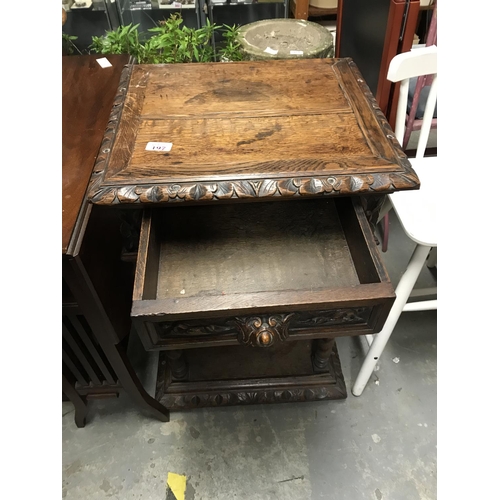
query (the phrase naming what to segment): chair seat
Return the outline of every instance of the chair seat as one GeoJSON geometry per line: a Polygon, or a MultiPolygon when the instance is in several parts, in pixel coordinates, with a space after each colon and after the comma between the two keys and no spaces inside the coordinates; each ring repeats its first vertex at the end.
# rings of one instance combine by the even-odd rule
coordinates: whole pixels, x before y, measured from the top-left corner
{"type": "Polygon", "coordinates": [[[420,244],[428,246],[437,246],[437,211],[436,206],[439,184],[437,157],[425,157],[427,158],[413,159],[411,161],[412,165],[420,180],[421,186],[419,190],[397,192],[389,195],[391,202],[405,232],[412,240],[420,244]]]}

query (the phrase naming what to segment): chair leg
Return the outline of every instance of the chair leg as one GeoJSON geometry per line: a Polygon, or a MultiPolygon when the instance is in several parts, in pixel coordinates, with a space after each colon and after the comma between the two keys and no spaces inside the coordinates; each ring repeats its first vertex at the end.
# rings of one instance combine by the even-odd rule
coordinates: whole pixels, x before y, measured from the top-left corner
{"type": "Polygon", "coordinates": [[[392,208],[392,205],[389,196],[386,196],[383,202],[380,210],[378,216],[377,224],[383,221],[383,235],[382,251],[386,252],[388,247],[389,231],[389,213],[392,208]]]}
{"type": "Polygon", "coordinates": [[[389,214],[387,213],[384,217],[383,221],[384,223],[383,235],[382,252],[386,252],[388,248],[389,232],[389,214]]]}
{"type": "Polygon", "coordinates": [[[428,255],[432,247],[421,245],[417,245],[409,262],[406,270],[399,282],[395,292],[396,298],[388,317],[381,332],[374,336],[374,340],[363,363],[352,390],[353,396],[360,396],[362,393],[390,337],[414,286],[424,265],[428,255]]]}
{"type": "Polygon", "coordinates": [[[429,256],[427,260],[427,267],[430,268],[436,268],[437,266],[437,248],[435,247],[433,247],[429,254],[429,256]]]}

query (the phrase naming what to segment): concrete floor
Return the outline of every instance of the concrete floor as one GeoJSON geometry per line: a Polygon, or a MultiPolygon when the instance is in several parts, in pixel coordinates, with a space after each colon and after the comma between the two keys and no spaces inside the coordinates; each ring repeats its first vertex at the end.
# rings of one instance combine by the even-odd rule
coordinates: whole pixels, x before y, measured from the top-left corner
{"type": "MultiPolygon", "coordinates": [[[[187,476],[186,500],[265,500],[269,499],[306,500],[332,499],[339,500],[431,500],[436,498],[436,406],[437,402],[436,373],[437,311],[403,313],[372,378],[361,397],[353,397],[350,390],[366,349],[365,340],[358,338],[342,338],[338,340],[339,353],[349,393],[347,400],[339,401],[206,409],[172,414],[170,423],[162,423],[144,416],[125,395],[116,400],[105,400],[91,403],[87,426],[83,429],[76,429],[72,404],[62,403],[62,496],[67,500],[119,499],[166,500],[166,477],[170,471],[187,476]]],[[[382,256],[395,286],[414,247],[402,231],[392,213],[389,251],[382,256]]],[[[153,391],[156,356],[147,354],[143,357],[141,345],[137,345],[135,362],[147,389],[153,391]]],[[[433,275],[426,267],[416,285],[426,287],[436,283],[433,275]]]]}

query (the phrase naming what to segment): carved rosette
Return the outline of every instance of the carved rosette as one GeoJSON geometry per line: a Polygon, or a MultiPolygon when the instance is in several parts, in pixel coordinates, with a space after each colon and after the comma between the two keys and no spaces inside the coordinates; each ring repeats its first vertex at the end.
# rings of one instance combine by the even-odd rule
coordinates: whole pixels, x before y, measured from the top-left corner
{"type": "Polygon", "coordinates": [[[289,322],[295,313],[289,314],[280,314],[235,318],[235,322],[238,330],[238,341],[244,345],[254,347],[269,347],[277,341],[284,341],[288,338],[289,322]]]}

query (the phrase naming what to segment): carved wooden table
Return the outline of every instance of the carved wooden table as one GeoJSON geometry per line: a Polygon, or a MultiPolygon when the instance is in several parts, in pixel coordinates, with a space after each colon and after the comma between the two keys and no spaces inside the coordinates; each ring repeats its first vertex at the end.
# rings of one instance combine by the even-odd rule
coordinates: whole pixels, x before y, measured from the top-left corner
{"type": "Polygon", "coordinates": [[[383,265],[359,198],[419,187],[419,181],[353,61],[345,58],[220,64],[139,65],[126,68],[90,184],[89,198],[93,204],[144,210],[135,273],[132,316],[146,349],[161,350],[156,398],[171,409],[242,404],[346,398],[346,389],[335,344],[335,337],[379,332],[394,300],[393,289],[383,265]]]}
{"type": "Polygon", "coordinates": [[[63,282],[62,286],[63,304],[62,331],[63,391],[75,406],[75,421],[78,427],[84,427],[87,413],[86,398],[117,395],[124,390],[141,406],[161,420],[168,421],[168,410],[146,393],[130,364],[124,351],[131,327],[130,310],[132,286],[128,284],[120,258],[122,240],[119,229],[119,216],[115,211],[94,207],[88,203],[86,195],[88,184],[112,107],[123,68],[129,61],[129,56],[107,56],[113,66],[103,69],[96,61],[97,56],[67,56],[62,58],[62,175],[62,260],[63,282]]]}

